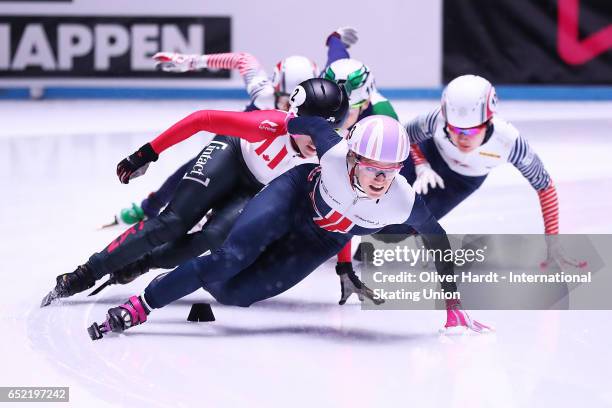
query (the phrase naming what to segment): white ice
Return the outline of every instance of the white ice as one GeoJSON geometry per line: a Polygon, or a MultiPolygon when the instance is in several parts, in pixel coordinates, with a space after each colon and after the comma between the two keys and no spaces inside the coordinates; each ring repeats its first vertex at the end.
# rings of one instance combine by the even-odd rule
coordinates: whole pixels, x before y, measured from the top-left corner
{"type": "MultiPolygon", "coordinates": [[[[96,226],[110,219],[121,206],[140,200],[179,165],[196,154],[208,136],[199,135],[169,151],[145,175],[126,186],[116,181],[115,163],[168,126],[193,110],[204,108],[242,108],[242,101],[168,102],[135,101],[0,102],[0,181],[3,195],[0,210],[2,273],[0,277],[0,386],[70,386],[70,406],[214,407],[261,406],[313,407],[318,406],[518,407],[612,407],[610,385],[610,311],[474,311],[471,316],[498,328],[494,335],[449,338],[437,335],[446,315],[440,311],[362,311],[354,298],[348,306],[338,306],[339,284],[330,261],[286,294],[244,309],[213,304],[216,323],[189,323],[185,321],[191,302],[211,300],[203,290],[152,314],[149,322],[122,335],[91,342],[85,327],[102,320],[107,309],[142,291],[154,274],[145,275],[129,286],[110,288],[94,299],[81,295],[41,310],[38,306],[42,297],[54,284],[55,275],[71,271],[122,231],[118,228],[98,232],[96,226]]],[[[514,123],[538,152],[559,189],[562,233],[612,233],[612,103],[507,102],[500,105],[501,114],[514,123]]],[[[441,222],[452,233],[540,233],[543,228],[536,193],[510,165],[495,170],[481,188],[441,222]]],[[[403,120],[435,106],[436,101],[395,102],[403,120]]]]}

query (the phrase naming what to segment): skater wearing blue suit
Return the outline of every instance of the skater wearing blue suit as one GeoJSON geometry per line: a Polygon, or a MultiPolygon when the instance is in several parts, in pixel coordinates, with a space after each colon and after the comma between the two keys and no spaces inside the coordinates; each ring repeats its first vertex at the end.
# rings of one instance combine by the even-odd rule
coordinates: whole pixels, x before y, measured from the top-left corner
{"type": "MultiPolygon", "coordinates": [[[[451,249],[445,232],[403,176],[399,172],[410,151],[410,144],[406,131],[399,122],[387,116],[375,115],[362,119],[352,129],[347,140],[339,136],[327,118],[312,116],[293,116],[292,112],[316,98],[338,97],[338,103],[348,107],[347,94],[333,82],[321,78],[303,82],[291,95],[292,109],[281,126],[287,127],[270,133],[252,131],[260,122],[259,115],[267,112],[233,113],[230,136],[247,137],[273,138],[285,133],[311,136],[321,164],[304,164],[289,170],[272,181],[248,203],[223,244],[209,254],[189,261],[170,272],[154,279],[140,296],[132,296],[125,304],[109,309],[105,322],[89,329],[93,340],[108,332],[120,332],[145,322],[152,311],[165,306],[201,288],[206,290],[223,303],[246,307],[256,302],[276,296],[297,284],[338,251],[355,235],[370,235],[389,225],[402,224],[409,225],[422,234],[427,247],[444,251],[451,249]]],[[[470,319],[457,299],[447,300],[447,327],[463,326],[478,332],[485,331],[488,327],[470,319]]],[[[454,274],[452,262],[436,262],[437,273],[446,276],[454,274]]],[[[457,292],[453,279],[442,282],[442,289],[447,292],[457,292]]],[[[137,173],[140,169],[132,167],[128,173],[137,173]]]]}

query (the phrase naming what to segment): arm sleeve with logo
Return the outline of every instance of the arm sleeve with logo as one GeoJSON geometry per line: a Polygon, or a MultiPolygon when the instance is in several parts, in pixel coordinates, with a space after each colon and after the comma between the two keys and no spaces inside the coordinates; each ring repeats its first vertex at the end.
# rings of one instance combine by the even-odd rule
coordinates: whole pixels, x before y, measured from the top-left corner
{"type": "Polygon", "coordinates": [[[267,74],[257,59],[251,54],[243,52],[237,52],[235,53],[230,53],[212,54],[206,55],[207,59],[207,67],[215,69],[237,69],[242,77],[246,86],[247,91],[254,105],[261,109],[274,109],[273,86],[267,74]]]}
{"type": "MultiPolygon", "coordinates": [[[[450,243],[445,231],[427,207],[424,201],[420,196],[416,195],[412,211],[408,219],[405,223],[415,229],[421,236],[425,245],[426,249],[444,253],[451,250],[450,243]]],[[[452,262],[448,261],[444,261],[436,257],[435,262],[437,273],[442,276],[450,276],[454,275],[454,266],[452,262]]],[[[441,284],[443,290],[449,292],[457,292],[457,285],[451,280],[451,282],[443,281],[441,284]]]]}
{"type": "Polygon", "coordinates": [[[509,156],[508,161],[513,164],[530,183],[537,192],[539,198],[546,234],[559,234],[559,210],[557,193],[553,183],[541,160],[530,146],[525,138],[519,136],[516,140],[512,150],[509,156]]]}
{"type": "Polygon", "coordinates": [[[193,113],[172,126],[152,141],[151,145],[155,153],[159,154],[168,148],[190,137],[200,131],[226,135],[244,139],[252,143],[274,138],[287,134],[285,122],[286,112],[275,110],[268,110],[244,112],[237,112],[206,110],[202,110],[193,113]]]}

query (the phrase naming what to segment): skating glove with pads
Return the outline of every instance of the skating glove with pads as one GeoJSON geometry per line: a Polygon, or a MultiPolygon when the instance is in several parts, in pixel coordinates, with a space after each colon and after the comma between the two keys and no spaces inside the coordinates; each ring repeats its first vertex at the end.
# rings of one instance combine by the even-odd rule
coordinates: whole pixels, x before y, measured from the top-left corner
{"type": "Polygon", "coordinates": [[[201,70],[207,68],[207,59],[205,55],[190,54],[190,55],[176,53],[162,52],[158,52],[152,57],[155,61],[155,67],[159,70],[167,72],[175,72],[180,73],[184,72],[201,70]]]}
{"type": "Polygon", "coordinates": [[[326,45],[328,45],[330,37],[334,36],[340,39],[347,49],[352,45],[354,45],[358,40],[358,34],[357,30],[351,27],[340,27],[328,36],[326,40],[326,45]]]}
{"type": "Polygon", "coordinates": [[[588,262],[584,260],[578,260],[568,256],[565,249],[561,243],[559,235],[555,234],[545,235],[547,247],[547,256],[546,260],[541,262],[540,267],[542,269],[547,269],[552,265],[556,263],[561,270],[567,271],[568,267],[576,269],[583,269],[588,266],[588,262]]]}
{"type": "Polygon", "coordinates": [[[343,262],[336,265],[336,273],[339,275],[341,287],[341,298],[339,302],[340,305],[344,305],[349,297],[354,293],[358,296],[359,300],[364,301],[365,297],[377,305],[384,303],[383,299],[376,298],[373,291],[364,284],[356,275],[350,262],[343,262]]]}
{"type": "Polygon", "coordinates": [[[477,321],[471,319],[467,312],[463,310],[460,301],[455,299],[446,300],[447,318],[445,326],[445,330],[460,328],[467,330],[471,330],[477,333],[483,333],[493,331],[492,328],[477,321]]]}
{"type": "Polygon", "coordinates": [[[444,189],[445,187],[443,179],[438,175],[436,171],[432,169],[429,163],[424,163],[415,166],[416,178],[415,182],[413,184],[413,188],[417,194],[424,194],[422,195],[428,194],[429,188],[433,189],[438,187],[444,189]]]}
{"type": "Polygon", "coordinates": [[[134,153],[121,161],[117,166],[117,175],[122,184],[128,184],[131,179],[143,175],[146,171],[150,162],[158,160],[158,154],[153,149],[150,143],[147,143],[134,153]]]}

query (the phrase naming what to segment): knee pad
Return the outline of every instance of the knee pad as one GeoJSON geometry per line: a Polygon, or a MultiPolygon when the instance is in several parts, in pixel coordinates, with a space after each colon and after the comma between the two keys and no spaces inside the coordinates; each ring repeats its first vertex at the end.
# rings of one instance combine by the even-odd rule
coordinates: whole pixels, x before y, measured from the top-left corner
{"type": "Polygon", "coordinates": [[[389,243],[396,243],[400,242],[406,238],[408,236],[405,234],[372,234],[371,237],[375,240],[380,242],[389,243]]]}
{"type": "Polygon", "coordinates": [[[227,284],[224,282],[219,284],[207,285],[206,289],[220,304],[231,306],[248,307],[255,302],[246,296],[245,297],[246,293],[241,293],[231,288],[229,288],[227,284]]]}
{"type": "Polygon", "coordinates": [[[157,246],[175,240],[188,233],[188,232],[191,227],[186,225],[179,215],[170,210],[166,210],[157,217],[144,224],[145,228],[149,230],[148,233],[153,244],[157,246]]]}
{"type": "Polygon", "coordinates": [[[229,233],[229,231],[220,229],[220,228],[213,226],[207,226],[205,225],[203,229],[200,233],[202,242],[208,247],[207,250],[209,249],[213,250],[220,247],[223,244],[229,233]]]}

